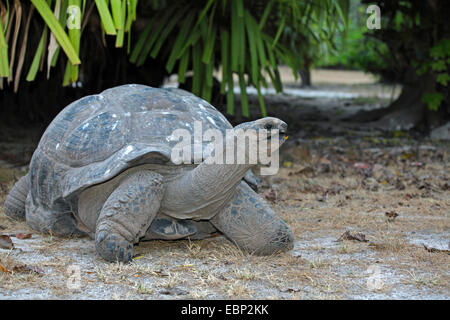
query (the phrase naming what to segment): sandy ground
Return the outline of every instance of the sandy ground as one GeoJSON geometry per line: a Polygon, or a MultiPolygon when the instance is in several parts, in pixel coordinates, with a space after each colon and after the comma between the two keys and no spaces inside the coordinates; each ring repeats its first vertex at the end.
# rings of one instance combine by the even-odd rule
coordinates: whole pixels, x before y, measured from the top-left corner
{"type": "MultiPolygon", "coordinates": [[[[14,244],[12,249],[0,249],[0,299],[450,299],[450,293],[450,193],[449,170],[450,144],[432,142],[409,133],[397,132],[389,134],[352,130],[336,125],[333,131],[317,122],[306,119],[297,126],[303,128],[291,134],[281,153],[281,168],[277,175],[263,178],[259,192],[292,228],[295,235],[295,248],[289,252],[263,257],[245,254],[221,236],[201,241],[156,241],[141,243],[135,247],[136,256],[131,264],[104,263],[96,254],[93,241],[89,239],[63,239],[37,233],[23,223],[12,221],[3,214],[2,202],[32,152],[35,142],[19,143],[11,141],[0,144],[0,234],[9,236],[14,244]],[[18,233],[32,236],[23,240],[18,233]],[[13,144],[21,152],[11,152],[13,144]]],[[[344,98],[354,103],[346,104],[336,98],[335,108],[349,108],[361,106],[357,98],[344,98]]],[[[354,84],[333,86],[339,90],[354,90],[354,84]]],[[[282,101],[296,101],[294,96],[285,95],[282,101]]],[[[320,99],[308,98],[311,104],[321,104],[320,99]]]]}

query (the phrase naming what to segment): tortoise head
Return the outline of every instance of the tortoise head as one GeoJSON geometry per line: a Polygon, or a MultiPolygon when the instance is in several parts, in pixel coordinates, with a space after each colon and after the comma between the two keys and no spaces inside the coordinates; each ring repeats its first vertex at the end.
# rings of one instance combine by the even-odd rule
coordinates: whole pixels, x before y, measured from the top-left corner
{"type": "Polygon", "coordinates": [[[243,131],[252,130],[258,133],[258,141],[263,140],[261,139],[270,140],[275,137],[279,137],[281,143],[285,141],[288,125],[283,121],[277,118],[271,117],[266,117],[254,121],[242,123],[234,128],[236,130],[242,129],[243,131]]]}
{"type": "Polygon", "coordinates": [[[272,157],[277,154],[279,147],[284,143],[287,138],[286,134],[288,125],[285,122],[277,118],[271,117],[266,117],[257,120],[240,124],[233,129],[236,140],[234,140],[236,153],[238,160],[240,155],[245,154],[247,163],[257,165],[255,164],[266,165],[273,160],[277,160],[279,159],[268,159],[268,157],[272,157]]]}

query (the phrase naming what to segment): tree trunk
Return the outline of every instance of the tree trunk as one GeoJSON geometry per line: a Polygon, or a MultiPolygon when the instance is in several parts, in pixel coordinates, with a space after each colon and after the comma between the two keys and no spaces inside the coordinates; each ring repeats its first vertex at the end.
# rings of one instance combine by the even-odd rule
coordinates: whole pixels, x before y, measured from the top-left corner
{"type": "Polygon", "coordinates": [[[401,93],[397,100],[396,100],[387,107],[366,112],[360,112],[348,120],[359,122],[368,122],[368,127],[390,131],[399,130],[409,130],[420,125],[430,126],[430,112],[427,107],[422,101],[423,93],[431,91],[435,83],[434,79],[428,76],[417,77],[415,74],[408,79],[413,79],[405,83],[401,93]]]}
{"type": "Polygon", "coordinates": [[[311,82],[311,74],[309,69],[307,69],[299,71],[299,74],[301,78],[301,87],[309,87],[312,85],[311,82]]]}

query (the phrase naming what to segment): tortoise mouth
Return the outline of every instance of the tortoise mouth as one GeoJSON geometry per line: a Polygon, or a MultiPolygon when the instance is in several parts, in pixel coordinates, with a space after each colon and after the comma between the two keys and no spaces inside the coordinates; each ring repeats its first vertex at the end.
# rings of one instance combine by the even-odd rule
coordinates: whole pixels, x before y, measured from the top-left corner
{"type": "MultiPolygon", "coordinates": [[[[286,137],[286,130],[279,130],[278,135],[279,139],[283,141],[285,141],[286,137]]],[[[273,136],[274,138],[275,136],[276,135],[268,134],[266,139],[269,141],[272,140],[273,136]]]]}

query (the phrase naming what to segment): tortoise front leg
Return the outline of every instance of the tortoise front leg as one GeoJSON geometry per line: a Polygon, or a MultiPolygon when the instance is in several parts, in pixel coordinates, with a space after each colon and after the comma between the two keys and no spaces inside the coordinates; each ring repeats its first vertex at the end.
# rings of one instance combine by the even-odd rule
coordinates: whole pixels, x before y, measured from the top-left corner
{"type": "Polygon", "coordinates": [[[224,209],[211,219],[212,224],[240,248],[248,252],[260,255],[269,255],[281,251],[289,250],[293,248],[293,234],[290,228],[272,209],[265,201],[244,182],[241,182],[236,189],[236,192],[233,199],[224,209]]]}
{"type": "Polygon", "coordinates": [[[130,261],[133,255],[133,246],[143,236],[158,212],[163,195],[162,175],[149,171],[140,171],[130,175],[115,189],[104,204],[97,221],[95,238],[96,244],[96,249],[99,255],[106,260],[111,262],[116,261],[126,262],[130,261]]]}

